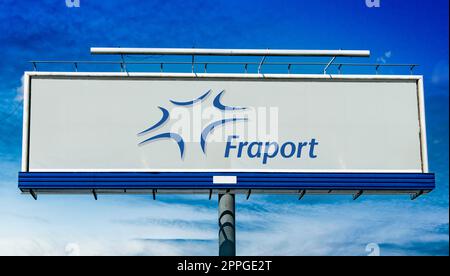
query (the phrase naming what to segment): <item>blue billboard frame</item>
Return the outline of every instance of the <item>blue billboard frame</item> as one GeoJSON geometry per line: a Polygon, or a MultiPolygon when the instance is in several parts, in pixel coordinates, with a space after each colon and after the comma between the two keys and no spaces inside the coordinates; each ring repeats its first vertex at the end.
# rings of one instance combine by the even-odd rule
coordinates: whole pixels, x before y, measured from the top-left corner
{"type": "Polygon", "coordinates": [[[267,172],[19,172],[18,181],[21,192],[37,193],[41,192],[50,193],[57,193],[71,191],[85,192],[124,193],[131,191],[137,192],[147,190],[162,190],[167,193],[179,193],[184,191],[201,190],[207,191],[221,189],[231,189],[235,191],[260,190],[268,192],[274,191],[318,193],[332,193],[333,191],[348,194],[354,193],[354,191],[367,192],[371,194],[421,194],[431,192],[435,187],[435,173],[289,173],[267,172]],[[236,176],[236,184],[217,184],[213,182],[214,176],[236,176]]]}

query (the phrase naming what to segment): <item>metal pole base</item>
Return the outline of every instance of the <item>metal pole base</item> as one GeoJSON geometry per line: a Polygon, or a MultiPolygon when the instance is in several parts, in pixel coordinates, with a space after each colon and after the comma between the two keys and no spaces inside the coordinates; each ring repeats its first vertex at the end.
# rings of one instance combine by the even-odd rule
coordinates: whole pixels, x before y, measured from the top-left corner
{"type": "Polygon", "coordinates": [[[219,193],[218,198],[218,204],[219,226],[219,256],[236,256],[235,230],[235,195],[227,192],[228,193],[219,193]]]}

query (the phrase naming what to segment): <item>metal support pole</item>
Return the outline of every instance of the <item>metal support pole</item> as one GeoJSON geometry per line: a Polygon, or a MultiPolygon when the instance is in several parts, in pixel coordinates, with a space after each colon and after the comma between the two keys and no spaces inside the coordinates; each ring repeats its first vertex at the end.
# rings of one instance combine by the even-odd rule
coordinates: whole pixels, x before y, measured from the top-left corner
{"type": "Polygon", "coordinates": [[[235,195],[228,192],[225,193],[219,193],[218,198],[218,204],[219,226],[219,256],[236,256],[235,227],[235,195]]]}

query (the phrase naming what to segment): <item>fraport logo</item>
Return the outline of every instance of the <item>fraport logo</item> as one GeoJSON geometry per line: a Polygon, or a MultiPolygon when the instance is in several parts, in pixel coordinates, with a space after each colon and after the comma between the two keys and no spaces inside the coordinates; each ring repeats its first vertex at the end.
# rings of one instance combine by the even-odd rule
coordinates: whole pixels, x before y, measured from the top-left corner
{"type": "MultiPolygon", "coordinates": [[[[226,134],[226,141],[223,153],[223,158],[238,158],[261,159],[262,164],[267,164],[270,159],[279,158],[298,158],[317,158],[316,150],[319,143],[315,137],[306,142],[294,142],[288,141],[281,144],[276,141],[250,141],[242,140],[240,136],[234,133],[226,134]]],[[[214,120],[202,128],[199,140],[199,149],[207,157],[207,140],[209,135],[216,129],[225,125],[233,125],[239,123],[249,124],[249,119],[242,111],[248,110],[248,107],[229,106],[222,103],[222,98],[225,93],[225,89],[216,94],[212,102],[214,110],[221,112],[223,118],[219,120],[214,120]]],[[[184,159],[186,143],[182,135],[174,131],[169,131],[154,135],[140,142],[138,145],[143,146],[153,141],[168,139],[175,141],[179,149],[181,159],[184,159]]],[[[164,107],[158,106],[158,108],[161,112],[161,118],[155,123],[149,127],[138,133],[138,136],[147,135],[154,132],[159,129],[168,122],[171,115],[168,109],[164,107]]],[[[193,100],[183,101],[169,100],[173,107],[191,108],[195,105],[204,102],[213,93],[212,88],[193,100]]]]}

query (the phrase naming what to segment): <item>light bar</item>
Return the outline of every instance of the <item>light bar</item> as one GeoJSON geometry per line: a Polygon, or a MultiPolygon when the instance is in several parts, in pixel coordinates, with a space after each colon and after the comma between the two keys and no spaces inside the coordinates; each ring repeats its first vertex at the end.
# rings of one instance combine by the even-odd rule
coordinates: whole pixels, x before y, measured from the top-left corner
{"type": "Polygon", "coordinates": [[[92,47],[90,50],[92,54],[124,55],[192,55],[215,56],[299,56],[322,57],[370,57],[370,50],[299,50],[253,49],[211,49],[189,48],[125,48],[103,47],[92,47]]]}

